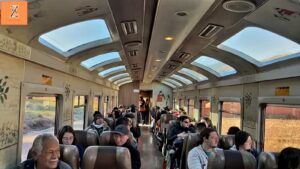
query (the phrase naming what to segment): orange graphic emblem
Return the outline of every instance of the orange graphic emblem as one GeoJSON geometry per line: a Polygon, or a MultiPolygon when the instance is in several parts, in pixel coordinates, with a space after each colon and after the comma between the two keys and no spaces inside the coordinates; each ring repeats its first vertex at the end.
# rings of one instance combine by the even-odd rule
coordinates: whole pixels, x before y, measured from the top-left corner
{"type": "Polygon", "coordinates": [[[28,10],[27,5],[27,1],[8,1],[6,2],[1,2],[1,24],[4,25],[27,25],[27,21],[28,21],[27,17],[28,13],[27,12],[28,10]]]}

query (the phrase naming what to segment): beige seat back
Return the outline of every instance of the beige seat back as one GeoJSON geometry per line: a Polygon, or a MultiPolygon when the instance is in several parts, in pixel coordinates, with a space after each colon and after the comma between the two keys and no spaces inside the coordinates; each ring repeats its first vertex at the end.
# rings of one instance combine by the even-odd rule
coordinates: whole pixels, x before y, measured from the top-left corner
{"type": "Polygon", "coordinates": [[[115,144],[113,137],[113,132],[111,131],[105,131],[100,135],[99,140],[99,145],[115,145],[114,142],[115,144]]]}
{"type": "Polygon", "coordinates": [[[95,132],[91,130],[83,131],[85,130],[76,130],[74,131],[75,135],[75,136],[77,140],[77,144],[79,144],[83,146],[84,148],[88,148],[86,147],[94,145],[99,145],[98,138],[98,134],[95,132]]]}
{"type": "Polygon", "coordinates": [[[188,169],[187,164],[187,160],[188,152],[193,148],[199,145],[200,139],[200,135],[197,133],[189,133],[187,137],[185,139],[184,137],[184,142],[183,144],[181,157],[180,164],[180,169],[188,169]]]}
{"type": "Polygon", "coordinates": [[[123,147],[107,146],[91,146],[86,149],[86,150],[83,157],[83,162],[82,169],[131,169],[131,160],[130,153],[128,149],[123,147]]]}
{"type": "Polygon", "coordinates": [[[278,163],[279,153],[265,152],[261,152],[259,156],[258,165],[258,169],[277,169],[278,167],[278,163]]]}

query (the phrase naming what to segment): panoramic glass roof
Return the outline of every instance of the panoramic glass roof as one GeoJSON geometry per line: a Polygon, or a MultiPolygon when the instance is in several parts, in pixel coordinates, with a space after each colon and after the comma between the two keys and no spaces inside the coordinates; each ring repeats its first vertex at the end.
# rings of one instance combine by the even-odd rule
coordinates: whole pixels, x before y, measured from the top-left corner
{"type": "Polygon", "coordinates": [[[163,80],[164,81],[160,81],[164,84],[166,84],[166,85],[171,87],[172,88],[176,88],[176,86],[171,83],[168,82],[163,80]]]}
{"type": "Polygon", "coordinates": [[[111,63],[121,61],[121,60],[120,56],[118,52],[109,52],[111,53],[107,53],[95,56],[96,57],[93,57],[81,62],[81,65],[90,70],[94,70],[97,67],[103,66],[111,63]]]}
{"type": "Polygon", "coordinates": [[[52,49],[66,57],[68,57],[79,52],[90,48],[112,42],[111,38],[110,33],[104,20],[102,19],[95,19],[76,23],[61,27],[46,33],[42,34],[39,38],[39,42],[48,47],[52,49]]]}
{"type": "Polygon", "coordinates": [[[106,77],[114,73],[121,72],[121,71],[125,71],[126,70],[125,66],[119,66],[111,68],[110,68],[100,72],[99,75],[103,77],[106,77]]]}
{"type": "Polygon", "coordinates": [[[118,86],[119,86],[132,82],[132,80],[128,81],[125,81],[121,83],[118,84],[118,86]]]}
{"type": "Polygon", "coordinates": [[[129,77],[129,73],[123,73],[116,75],[109,78],[108,80],[110,81],[114,81],[121,78],[125,77],[129,77]]]}
{"type": "Polygon", "coordinates": [[[182,84],[174,80],[169,78],[165,78],[165,82],[166,81],[177,86],[182,86],[182,84]]]}
{"type": "Polygon", "coordinates": [[[199,82],[202,81],[207,80],[209,79],[205,76],[193,70],[188,69],[186,68],[182,68],[182,69],[177,72],[179,72],[188,76],[194,79],[199,82]]]}
{"type": "Polygon", "coordinates": [[[172,75],[171,76],[171,77],[180,81],[188,85],[193,83],[192,82],[191,80],[190,82],[190,80],[178,75],[174,74],[172,75]]]}
{"type": "Polygon", "coordinates": [[[131,81],[131,78],[130,77],[126,77],[115,81],[114,84],[118,84],[117,85],[123,82],[127,81],[131,81]]]}
{"type": "Polygon", "coordinates": [[[241,57],[254,64],[261,67],[270,64],[280,61],[292,58],[299,56],[300,49],[300,45],[284,37],[269,31],[256,27],[247,27],[242,30],[219,45],[217,47],[221,49],[229,52],[241,57]]]}
{"type": "Polygon", "coordinates": [[[201,68],[202,68],[219,77],[227,76],[228,75],[235,74],[236,72],[236,70],[230,66],[222,62],[207,56],[201,56],[196,59],[196,60],[191,63],[192,64],[201,68]]]}

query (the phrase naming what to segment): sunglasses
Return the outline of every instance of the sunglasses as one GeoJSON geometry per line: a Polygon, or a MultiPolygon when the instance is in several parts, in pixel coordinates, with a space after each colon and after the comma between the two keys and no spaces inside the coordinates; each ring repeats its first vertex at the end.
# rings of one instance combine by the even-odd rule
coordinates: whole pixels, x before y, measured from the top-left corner
{"type": "Polygon", "coordinates": [[[191,123],[188,121],[182,121],[185,123],[191,123]]]}

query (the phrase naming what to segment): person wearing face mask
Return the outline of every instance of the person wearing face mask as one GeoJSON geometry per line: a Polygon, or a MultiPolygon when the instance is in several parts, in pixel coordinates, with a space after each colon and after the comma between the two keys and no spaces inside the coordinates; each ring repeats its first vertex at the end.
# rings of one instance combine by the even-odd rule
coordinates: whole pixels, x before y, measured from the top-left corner
{"type": "Polygon", "coordinates": [[[94,118],[93,123],[85,130],[92,130],[96,132],[99,136],[101,135],[103,131],[109,131],[110,129],[110,128],[106,122],[105,123],[103,115],[99,112],[99,111],[95,111],[94,116],[93,114],[94,118]]]}
{"type": "Polygon", "coordinates": [[[213,129],[209,128],[205,128],[200,134],[200,145],[196,147],[189,151],[187,160],[188,166],[189,169],[207,169],[208,161],[208,157],[212,155],[211,154],[216,152],[216,148],[218,144],[219,138],[217,132],[213,129]]]}
{"type": "Polygon", "coordinates": [[[59,130],[57,137],[59,141],[59,144],[71,145],[75,145],[77,147],[79,154],[80,160],[79,158],[80,162],[80,166],[81,166],[84,152],[84,149],[82,145],[78,144],[77,143],[77,139],[76,139],[74,131],[72,127],[67,125],[63,127],[59,130]]]}
{"type": "Polygon", "coordinates": [[[33,158],[25,161],[21,163],[21,169],[72,169],[69,165],[64,162],[59,160],[60,156],[60,151],[59,142],[57,138],[53,135],[51,134],[45,133],[38,136],[34,139],[31,151],[33,158]]]}

